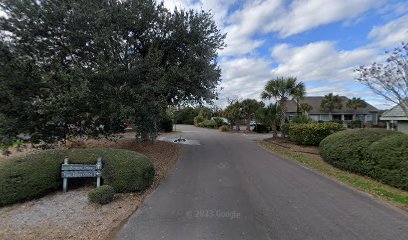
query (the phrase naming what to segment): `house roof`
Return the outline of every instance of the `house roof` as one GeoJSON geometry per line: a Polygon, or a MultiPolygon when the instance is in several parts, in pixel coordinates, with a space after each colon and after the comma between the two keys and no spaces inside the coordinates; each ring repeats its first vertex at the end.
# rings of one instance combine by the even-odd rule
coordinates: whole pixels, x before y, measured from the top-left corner
{"type": "MultiPolygon", "coordinates": [[[[356,110],[349,108],[346,107],[346,102],[350,99],[344,96],[340,96],[341,99],[343,104],[343,108],[341,109],[335,109],[331,112],[334,114],[367,114],[370,112],[378,112],[378,109],[371,105],[367,103],[367,106],[364,108],[360,108],[356,110]]],[[[324,114],[329,112],[320,108],[321,103],[324,98],[323,96],[306,96],[299,102],[301,103],[305,102],[312,106],[314,108],[308,113],[311,114],[324,114]]],[[[295,100],[291,100],[287,102],[287,112],[291,112],[296,113],[297,105],[295,100]]]]}
{"type": "Polygon", "coordinates": [[[385,112],[381,115],[380,120],[408,120],[408,117],[403,110],[401,106],[402,105],[397,105],[395,106],[389,110],[385,112]]]}

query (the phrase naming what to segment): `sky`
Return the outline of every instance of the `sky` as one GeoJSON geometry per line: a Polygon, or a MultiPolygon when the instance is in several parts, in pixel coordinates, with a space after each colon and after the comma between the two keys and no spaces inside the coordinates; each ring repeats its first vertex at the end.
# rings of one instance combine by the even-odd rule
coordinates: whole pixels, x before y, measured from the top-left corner
{"type": "Polygon", "coordinates": [[[193,9],[211,11],[218,26],[222,32],[227,34],[225,41],[228,46],[219,51],[218,62],[222,71],[222,81],[220,85],[219,98],[216,104],[223,106],[228,98],[252,98],[260,100],[260,95],[267,81],[279,76],[293,76],[305,83],[308,96],[321,96],[331,93],[352,97],[360,97],[380,109],[387,109],[392,105],[355,80],[353,69],[359,66],[383,61],[386,56],[385,52],[399,46],[403,42],[408,42],[408,0],[296,0],[292,1],[272,0],[164,0],[165,6],[171,10],[176,7],[180,9],[193,9]]]}

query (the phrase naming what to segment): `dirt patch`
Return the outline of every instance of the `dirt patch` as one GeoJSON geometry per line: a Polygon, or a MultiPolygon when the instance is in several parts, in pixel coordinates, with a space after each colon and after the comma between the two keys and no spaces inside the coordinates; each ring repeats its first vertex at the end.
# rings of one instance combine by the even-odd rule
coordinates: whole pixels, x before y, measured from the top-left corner
{"type": "Polygon", "coordinates": [[[319,148],[315,146],[308,146],[298,145],[292,142],[287,139],[281,138],[269,138],[271,139],[266,139],[266,141],[285,148],[290,150],[294,152],[307,153],[309,154],[320,155],[319,148]]]}
{"type": "Polygon", "coordinates": [[[124,149],[140,152],[144,154],[151,159],[155,166],[156,171],[155,180],[152,187],[146,191],[139,193],[117,194],[113,202],[103,206],[94,204],[89,204],[87,198],[87,192],[93,188],[88,187],[72,190],[65,194],[60,192],[48,195],[43,198],[7,207],[0,208],[0,239],[109,239],[113,237],[115,232],[143,202],[144,198],[154,190],[159,184],[160,180],[166,176],[179,157],[180,151],[180,145],[159,141],[155,143],[139,143],[132,139],[125,137],[115,142],[109,141],[99,141],[91,140],[80,146],[88,148],[101,147],[124,149]]]}

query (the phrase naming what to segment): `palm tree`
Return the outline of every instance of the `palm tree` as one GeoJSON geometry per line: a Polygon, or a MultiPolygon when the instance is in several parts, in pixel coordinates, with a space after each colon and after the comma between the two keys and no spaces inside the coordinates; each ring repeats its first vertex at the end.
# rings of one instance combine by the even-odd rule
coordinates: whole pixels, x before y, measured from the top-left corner
{"type": "Polygon", "coordinates": [[[273,103],[275,104],[269,104],[268,106],[259,108],[255,115],[255,117],[256,121],[266,126],[270,126],[272,130],[273,136],[275,139],[277,136],[277,126],[276,124],[279,119],[279,111],[280,113],[279,107],[277,103],[273,103]]]}
{"type": "Polygon", "coordinates": [[[306,90],[304,85],[303,83],[300,85],[295,89],[294,88],[293,96],[293,100],[295,100],[296,104],[296,112],[298,116],[300,113],[300,104],[301,98],[302,100],[306,93],[306,90]]]}
{"type": "Polygon", "coordinates": [[[356,118],[356,110],[359,108],[364,108],[368,105],[367,104],[363,99],[354,97],[353,98],[348,100],[346,104],[347,107],[353,109],[354,111],[353,120],[357,119],[356,118]]]}
{"type": "Polygon", "coordinates": [[[333,95],[333,93],[331,93],[329,94],[324,96],[324,97],[321,103],[321,108],[329,111],[329,120],[332,120],[332,111],[335,109],[341,109],[343,106],[342,101],[339,95],[333,95]]]}
{"type": "Polygon", "coordinates": [[[246,99],[242,101],[242,112],[246,120],[247,127],[246,128],[247,131],[250,131],[250,123],[255,114],[258,110],[260,108],[264,106],[263,102],[258,102],[257,100],[253,99],[246,99]]]}
{"type": "Polygon", "coordinates": [[[286,103],[288,99],[295,96],[299,89],[305,88],[303,82],[297,82],[297,77],[289,77],[285,78],[283,77],[279,77],[268,81],[266,85],[264,90],[261,95],[262,99],[269,99],[273,98],[278,101],[281,113],[280,116],[280,126],[284,126],[286,115],[286,103]]]}
{"type": "Polygon", "coordinates": [[[311,105],[305,102],[299,104],[301,105],[299,106],[300,110],[304,115],[308,115],[308,113],[314,108],[311,105]]]}

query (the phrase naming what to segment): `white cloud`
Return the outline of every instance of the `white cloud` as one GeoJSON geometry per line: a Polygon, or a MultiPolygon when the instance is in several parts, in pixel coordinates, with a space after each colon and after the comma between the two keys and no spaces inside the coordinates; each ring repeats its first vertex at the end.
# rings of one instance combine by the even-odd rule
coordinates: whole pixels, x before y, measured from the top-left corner
{"type": "Polygon", "coordinates": [[[356,18],[366,11],[371,8],[377,7],[384,1],[380,0],[343,0],[339,1],[327,0],[297,0],[292,3],[287,11],[275,21],[272,22],[264,27],[264,31],[278,31],[281,37],[286,37],[306,31],[329,23],[356,18]]]}
{"type": "Polygon", "coordinates": [[[401,17],[384,25],[380,26],[374,26],[370,32],[368,37],[372,39],[381,46],[386,47],[395,47],[399,45],[402,41],[408,41],[408,14],[401,17]]]}
{"type": "Polygon", "coordinates": [[[272,70],[274,75],[291,76],[296,76],[303,81],[322,81],[329,82],[353,80],[353,69],[358,65],[370,63],[375,56],[379,53],[373,49],[357,49],[349,51],[338,51],[335,47],[335,42],[322,41],[312,43],[302,46],[296,47],[286,44],[281,44],[274,47],[271,52],[274,59],[278,64],[278,66],[272,70]]]}

